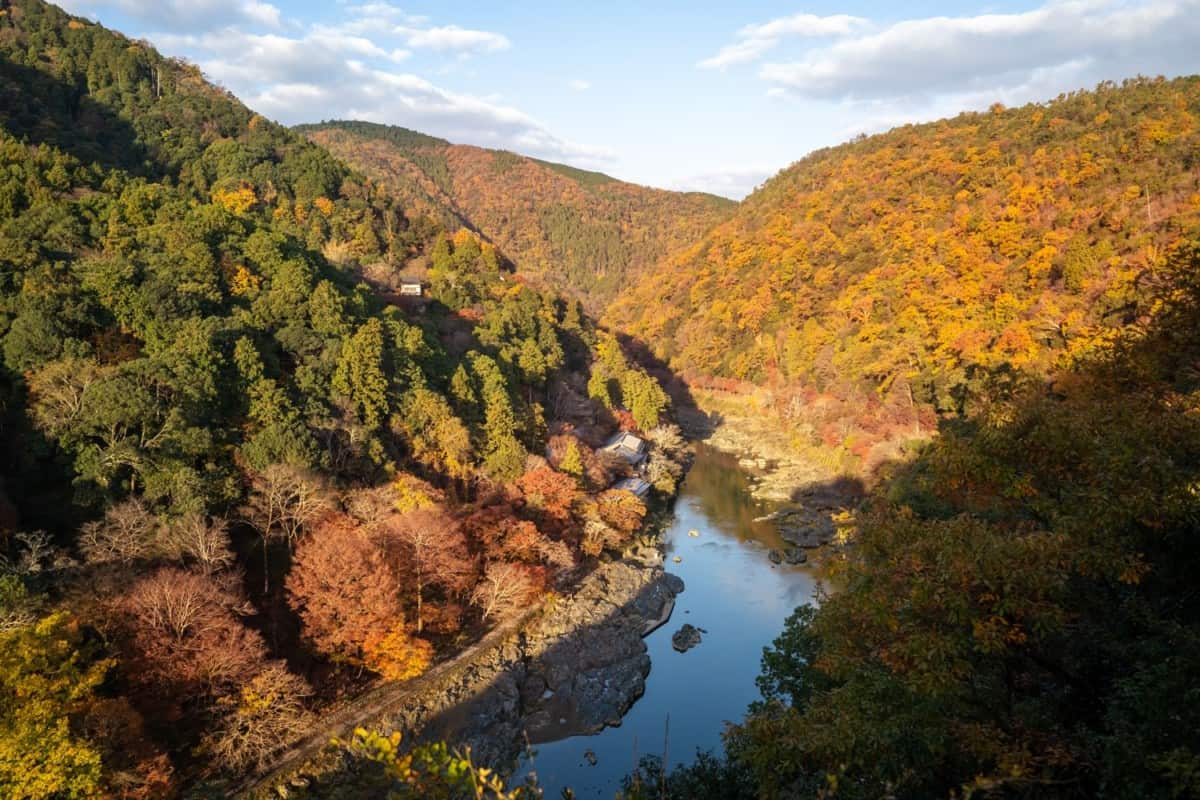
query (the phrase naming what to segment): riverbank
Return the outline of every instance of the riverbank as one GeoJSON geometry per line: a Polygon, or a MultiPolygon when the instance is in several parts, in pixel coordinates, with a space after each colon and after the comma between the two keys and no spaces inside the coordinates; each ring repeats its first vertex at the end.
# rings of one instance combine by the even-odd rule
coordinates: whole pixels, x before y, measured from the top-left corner
{"type": "Polygon", "coordinates": [[[610,800],[641,755],[663,756],[670,765],[691,762],[698,750],[720,752],[725,721],[741,719],[750,703],[760,699],[755,680],[760,671],[762,649],[779,636],[784,620],[796,607],[812,600],[817,590],[818,573],[804,565],[771,562],[770,552],[788,548],[773,522],[760,520],[775,507],[752,497],[747,475],[734,457],[701,443],[695,445],[695,457],[660,540],[668,567],[685,581],[688,588],[676,598],[671,620],[644,638],[652,666],[643,694],[615,726],[608,726],[595,735],[575,736],[537,745],[533,756],[523,759],[521,777],[535,772],[548,800],[569,786],[578,800],[610,800]],[[676,635],[686,623],[701,635],[685,653],[676,648],[676,635]]]}
{"type": "Polygon", "coordinates": [[[735,456],[740,469],[746,473],[752,496],[775,509],[755,521],[772,523],[789,547],[780,557],[797,561],[810,558],[799,553],[839,543],[839,523],[846,524],[865,495],[867,480],[859,472],[856,462],[836,450],[813,446],[791,431],[766,406],[768,400],[758,395],[699,391],[694,396],[697,406],[680,415],[689,436],[716,450],[735,456]]]}
{"type": "Polygon", "coordinates": [[[693,398],[697,406],[680,412],[680,422],[689,438],[703,442],[712,448],[737,456],[739,465],[750,477],[753,495],[756,499],[773,503],[789,503],[805,487],[831,481],[848,471],[850,465],[838,454],[830,452],[810,452],[812,448],[802,447],[797,437],[783,426],[767,408],[761,406],[761,399],[748,395],[696,391],[693,398]]]}
{"type": "Polygon", "coordinates": [[[321,731],[282,755],[273,771],[244,784],[234,791],[250,797],[284,797],[307,786],[336,787],[343,754],[327,746],[332,738],[348,739],[357,726],[402,733],[407,742],[447,740],[470,747],[476,763],[504,768],[514,763],[526,740],[534,743],[594,732],[619,721],[643,692],[651,663],[642,637],[670,619],[676,596],[684,589],[682,580],[663,571],[660,552],[642,547],[637,556],[602,563],[580,581],[570,595],[551,599],[542,607],[502,625],[467,650],[407,684],[383,686],[322,722],[321,731]]]}

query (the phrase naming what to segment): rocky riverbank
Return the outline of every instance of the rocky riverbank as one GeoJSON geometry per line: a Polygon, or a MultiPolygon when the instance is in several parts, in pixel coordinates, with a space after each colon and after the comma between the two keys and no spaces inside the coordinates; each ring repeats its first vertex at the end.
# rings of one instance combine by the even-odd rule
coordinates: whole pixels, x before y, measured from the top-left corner
{"type": "Polygon", "coordinates": [[[667,621],[684,582],[663,570],[653,550],[645,556],[601,564],[567,597],[562,598],[520,633],[476,654],[455,677],[405,704],[403,708],[380,719],[376,725],[385,730],[398,730],[417,740],[449,740],[469,745],[479,762],[500,766],[511,764],[527,739],[533,743],[595,732],[608,725],[615,725],[643,691],[651,663],[642,637],[667,621]]]}
{"type": "Polygon", "coordinates": [[[798,490],[804,487],[831,480],[835,477],[834,472],[810,458],[799,455],[788,436],[774,420],[760,416],[696,412],[692,410],[689,415],[679,415],[689,436],[700,439],[713,448],[738,456],[740,467],[750,475],[753,495],[760,500],[771,502],[791,502],[798,490]]]}
{"type": "Polygon", "coordinates": [[[837,532],[836,517],[842,512],[856,508],[863,498],[864,488],[860,480],[843,476],[826,464],[798,453],[791,439],[778,423],[767,416],[695,411],[684,419],[689,434],[704,441],[710,447],[736,456],[740,468],[748,474],[752,495],[757,499],[776,506],[777,510],[757,520],[773,522],[784,540],[793,547],[773,552],[775,563],[799,564],[810,560],[805,551],[829,545],[835,541],[837,532]]]}

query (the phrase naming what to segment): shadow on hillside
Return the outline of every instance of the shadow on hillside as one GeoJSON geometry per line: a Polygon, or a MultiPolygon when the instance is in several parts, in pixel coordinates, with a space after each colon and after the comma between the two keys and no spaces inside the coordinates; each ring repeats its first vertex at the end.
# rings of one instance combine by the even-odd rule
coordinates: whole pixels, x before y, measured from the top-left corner
{"type": "Polygon", "coordinates": [[[33,145],[43,144],[60,149],[85,163],[96,163],[106,168],[117,168],[141,174],[146,172],[150,155],[138,141],[137,133],[130,123],[91,97],[87,86],[58,79],[38,69],[19,64],[0,56],[0,124],[8,133],[33,145]]]}
{"type": "Polygon", "coordinates": [[[25,411],[28,405],[25,395],[26,387],[17,375],[0,366],[0,515],[15,517],[8,522],[0,517],[0,537],[8,523],[15,530],[44,530],[58,537],[76,528],[86,516],[86,511],[78,505],[72,487],[73,463],[34,426],[25,411]],[[11,504],[10,514],[3,514],[5,493],[11,504]]]}
{"type": "Polygon", "coordinates": [[[639,364],[661,384],[671,399],[677,421],[691,439],[707,440],[722,421],[720,414],[701,411],[685,378],[672,370],[668,363],[656,356],[648,343],[619,331],[616,335],[626,354],[639,364]]]}

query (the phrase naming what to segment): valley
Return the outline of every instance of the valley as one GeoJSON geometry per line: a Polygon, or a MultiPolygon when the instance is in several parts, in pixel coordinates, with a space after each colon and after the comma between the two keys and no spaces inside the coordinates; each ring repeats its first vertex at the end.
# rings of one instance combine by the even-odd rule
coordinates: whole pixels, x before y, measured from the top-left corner
{"type": "MultiPolygon", "coordinates": [[[[1200,538],[1200,77],[1130,77],[1036,102],[905,125],[803,155],[742,200],[642,186],[547,158],[459,143],[405,127],[351,119],[284,125],[249,106],[194,64],[44,0],[0,0],[0,796],[18,798],[604,798],[676,800],[1184,797],[1200,794],[1200,598],[1194,588],[1200,538]]],[[[408,17],[390,30],[418,49],[510,40],[408,17]]],[[[403,62],[412,52],[379,50],[359,28],[317,27],[308,44],[403,62]]],[[[720,70],[777,41],[748,27],[720,70]]],[[[235,34],[196,22],[198,33],[163,40],[180,47],[235,34]]],[[[507,109],[472,101],[518,129],[541,124],[507,109]]],[[[262,65],[286,34],[258,38],[262,65]]],[[[348,19],[396,8],[338,6],[348,19]]],[[[395,92],[433,85],[393,75],[395,92]]],[[[468,80],[474,61],[458,57],[454,80],[468,80]]],[[[442,93],[438,115],[466,96],[442,93]]]]}

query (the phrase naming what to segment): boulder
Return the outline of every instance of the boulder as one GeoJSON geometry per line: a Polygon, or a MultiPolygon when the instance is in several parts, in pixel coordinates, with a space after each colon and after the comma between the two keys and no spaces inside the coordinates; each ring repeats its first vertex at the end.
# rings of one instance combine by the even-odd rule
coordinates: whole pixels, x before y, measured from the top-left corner
{"type": "Polygon", "coordinates": [[[777,565],[783,563],[783,556],[778,549],[771,549],[768,553],[768,558],[772,563],[777,565]]]}
{"type": "Polygon", "coordinates": [[[686,622],[681,628],[674,633],[672,637],[672,648],[679,652],[683,653],[696,646],[702,642],[701,630],[686,622]]]}
{"type": "Polygon", "coordinates": [[[783,558],[784,562],[790,565],[797,565],[804,564],[807,560],[807,554],[800,548],[796,547],[792,547],[783,552],[783,558]]]}

